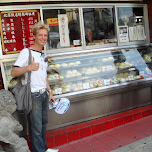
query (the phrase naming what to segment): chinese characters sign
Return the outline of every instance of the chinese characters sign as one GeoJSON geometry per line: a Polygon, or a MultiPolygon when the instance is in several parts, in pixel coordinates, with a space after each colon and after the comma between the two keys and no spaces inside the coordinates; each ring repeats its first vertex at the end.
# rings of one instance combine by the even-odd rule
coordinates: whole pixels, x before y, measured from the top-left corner
{"type": "Polygon", "coordinates": [[[58,18],[48,18],[47,20],[47,24],[50,26],[58,26],[58,18]]]}
{"type": "Polygon", "coordinates": [[[59,28],[60,40],[60,45],[63,47],[70,46],[69,34],[68,25],[68,19],[66,14],[59,14],[58,17],[59,28]]]}
{"type": "Polygon", "coordinates": [[[11,54],[20,52],[22,49],[28,47],[34,43],[33,39],[32,28],[34,24],[40,21],[40,16],[38,11],[36,10],[25,10],[21,11],[13,11],[1,12],[0,14],[0,18],[1,36],[2,44],[3,54],[11,54]]]}

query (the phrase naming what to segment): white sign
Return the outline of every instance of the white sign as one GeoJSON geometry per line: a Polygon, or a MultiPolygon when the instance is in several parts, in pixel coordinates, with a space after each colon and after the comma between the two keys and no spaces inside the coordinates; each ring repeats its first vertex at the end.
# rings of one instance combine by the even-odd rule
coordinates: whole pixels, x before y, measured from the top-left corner
{"type": "Polygon", "coordinates": [[[89,83],[83,83],[83,88],[85,89],[89,89],[90,87],[89,83]]]}
{"type": "Polygon", "coordinates": [[[119,26],[119,36],[120,42],[128,42],[129,41],[128,34],[128,26],[119,26]]]}
{"type": "Polygon", "coordinates": [[[135,26],[133,27],[129,27],[129,39],[130,41],[141,40],[145,40],[146,36],[145,35],[144,26],[135,26]]]}
{"type": "Polygon", "coordinates": [[[58,94],[62,94],[62,88],[57,88],[56,90],[55,88],[55,93],[58,94]]]}
{"type": "Polygon", "coordinates": [[[58,18],[59,28],[60,42],[61,47],[66,47],[70,46],[69,34],[68,23],[68,19],[66,14],[58,14],[58,18]]]}
{"type": "Polygon", "coordinates": [[[145,40],[146,36],[145,35],[144,26],[137,26],[137,32],[138,40],[145,40]]]}
{"type": "Polygon", "coordinates": [[[134,25],[134,27],[129,27],[129,39],[130,41],[134,41],[137,40],[137,29],[134,25]]]}

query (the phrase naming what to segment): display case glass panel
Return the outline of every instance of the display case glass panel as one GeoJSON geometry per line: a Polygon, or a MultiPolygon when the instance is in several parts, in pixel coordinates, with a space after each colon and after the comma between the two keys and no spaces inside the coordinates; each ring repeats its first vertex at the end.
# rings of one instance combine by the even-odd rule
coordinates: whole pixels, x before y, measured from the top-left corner
{"type": "Polygon", "coordinates": [[[120,42],[142,42],[146,40],[145,30],[144,23],[144,16],[143,7],[118,7],[117,10],[118,21],[119,39],[120,42]]]}
{"type": "Polygon", "coordinates": [[[79,10],[76,8],[70,8],[66,9],[49,9],[43,10],[43,18],[46,24],[47,22],[48,26],[49,24],[50,30],[48,38],[47,46],[46,46],[48,50],[53,49],[68,48],[72,47],[76,47],[81,46],[81,37],[79,19],[79,10]]]}
{"type": "MultiPolygon", "coordinates": [[[[67,55],[52,57],[48,57],[48,62],[47,77],[54,96],[55,95],[60,95],[68,93],[84,92],[86,90],[90,90],[96,88],[103,89],[107,86],[108,88],[114,85],[120,86],[124,83],[126,85],[134,81],[143,79],[147,80],[148,79],[152,79],[152,47],[147,47],[145,48],[137,48],[125,49],[113,50],[104,52],[96,51],[98,52],[83,53],[67,55]]],[[[6,60],[1,62],[1,66],[4,83],[5,89],[11,90],[13,86],[17,83],[17,79],[11,76],[11,70],[15,61],[16,60],[6,60]]],[[[23,85],[24,83],[24,79],[22,79],[23,85]]]]}
{"type": "Polygon", "coordinates": [[[49,64],[48,69],[48,78],[53,94],[56,95],[65,94],[65,93],[81,91],[99,87],[109,86],[117,84],[126,83],[141,79],[152,78],[151,67],[151,63],[152,49],[148,47],[149,51],[147,54],[147,49],[140,49],[134,48],[132,49],[123,49],[104,52],[95,52],[83,54],[67,56],[57,57],[50,57],[48,60],[49,64]]]}
{"type": "Polygon", "coordinates": [[[86,45],[100,45],[112,43],[116,43],[117,41],[115,31],[114,17],[113,8],[83,8],[83,15],[85,30],[85,37],[86,45]]]}

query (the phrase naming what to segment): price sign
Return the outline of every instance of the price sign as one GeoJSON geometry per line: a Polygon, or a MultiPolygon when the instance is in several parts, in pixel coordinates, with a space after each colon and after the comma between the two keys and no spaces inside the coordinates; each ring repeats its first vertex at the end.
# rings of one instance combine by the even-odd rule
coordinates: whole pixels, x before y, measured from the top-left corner
{"type": "Polygon", "coordinates": [[[2,46],[3,54],[11,54],[18,53],[24,48],[28,47],[33,44],[34,44],[33,36],[32,32],[32,28],[34,24],[40,21],[40,14],[38,10],[24,10],[20,11],[5,11],[0,12],[0,16],[1,36],[2,46]]]}
{"type": "Polygon", "coordinates": [[[62,88],[57,88],[56,90],[55,88],[55,93],[58,94],[62,94],[62,88]]]}
{"type": "Polygon", "coordinates": [[[104,84],[106,85],[110,85],[110,79],[104,79],[104,84]]]}
{"type": "Polygon", "coordinates": [[[53,75],[52,74],[53,79],[59,79],[59,75],[57,74],[53,75]]]}
{"type": "Polygon", "coordinates": [[[90,87],[89,83],[83,83],[83,88],[85,89],[89,89],[90,87]]]}
{"type": "Polygon", "coordinates": [[[107,70],[112,70],[112,66],[107,66],[107,68],[106,66],[107,70]]]}
{"type": "Polygon", "coordinates": [[[131,76],[128,76],[129,81],[130,80],[134,80],[134,79],[133,75],[129,75],[131,76]]]}

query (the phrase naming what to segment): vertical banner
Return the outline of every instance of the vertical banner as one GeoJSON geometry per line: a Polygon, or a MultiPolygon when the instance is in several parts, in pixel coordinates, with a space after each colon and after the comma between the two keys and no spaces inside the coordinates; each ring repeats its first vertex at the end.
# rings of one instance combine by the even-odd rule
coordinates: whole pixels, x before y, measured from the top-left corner
{"type": "Polygon", "coordinates": [[[40,14],[38,10],[23,10],[21,11],[10,11],[0,12],[0,22],[1,38],[3,54],[11,54],[18,53],[24,48],[28,47],[34,43],[33,39],[32,28],[34,24],[40,21],[40,14]]]}
{"type": "Polygon", "coordinates": [[[59,29],[60,39],[60,43],[61,47],[65,47],[70,46],[69,34],[68,23],[68,19],[66,14],[58,14],[58,19],[59,29]]]}

